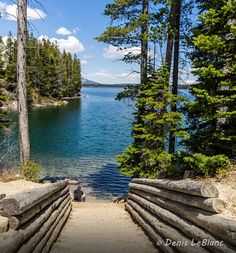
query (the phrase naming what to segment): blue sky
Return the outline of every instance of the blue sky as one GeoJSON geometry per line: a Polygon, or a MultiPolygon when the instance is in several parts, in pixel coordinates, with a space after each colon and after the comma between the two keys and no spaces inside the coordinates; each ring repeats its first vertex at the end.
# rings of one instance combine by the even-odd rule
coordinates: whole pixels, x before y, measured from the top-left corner
{"type": "MultiPolygon", "coordinates": [[[[122,58],[122,53],[115,48],[105,44],[97,42],[94,38],[100,34],[105,28],[110,20],[102,14],[106,4],[112,0],[68,0],[70,1],[60,0],[54,1],[40,0],[45,10],[37,3],[31,0],[31,6],[28,10],[28,17],[29,21],[32,25],[29,29],[34,26],[38,29],[34,31],[35,37],[39,38],[42,36],[46,36],[53,41],[57,41],[61,49],[77,54],[81,60],[82,64],[82,73],[85,78],[102,83],[115,83],[138,82],[140,76],[136,73],[129,75],[133,69],[138,70],[138,66],[132,66],[116,60],[122,58]]],[[[0,35],[4,37],[11,31],[16,37],[16,22],[15,17],[16,7],[13,0],[0,0],[0,10],[2,14],[0,21],[0,35]]],[[[132,52],[138,52],[139,48],[132,48],[132,52]]]]}

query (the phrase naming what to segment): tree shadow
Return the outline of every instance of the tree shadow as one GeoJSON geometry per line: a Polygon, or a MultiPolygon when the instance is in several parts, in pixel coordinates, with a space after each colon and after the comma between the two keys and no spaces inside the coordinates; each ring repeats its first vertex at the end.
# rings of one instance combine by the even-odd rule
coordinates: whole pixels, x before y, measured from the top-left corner
{"type": "Polygon", "coordinates": [[[104,166],[97,172],[91,174],[83,178],[83,182],[82,183],[84,186],[92,189],[92,191],[89,195],[93,196],[99,199],[115,199],[113,198],[122,196],[128,192],[128,185],[131,180],[131,178],[121,174],[116,164],[110,163],[109,163],[104,166]]]}

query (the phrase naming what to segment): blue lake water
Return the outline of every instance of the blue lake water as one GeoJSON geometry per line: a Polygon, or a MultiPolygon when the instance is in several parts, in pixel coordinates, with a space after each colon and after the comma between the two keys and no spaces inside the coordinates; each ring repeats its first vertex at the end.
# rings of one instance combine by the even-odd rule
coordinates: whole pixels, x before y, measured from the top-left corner
{"type": "Polygon", "coordinates": [[[116,164],[115,156],[123,151],[132,141],[130,133],[132,118],[132,108],[127,103],[121,102],[115,100],[116,94],[123,89],[118,88],[82,88],[83,98],[71,101],[65,106],[32,109],[29,114],[32,159],[36,161],[42,165],[44,175],[70,177],[78,177],[80,182],[82,182],[82,186],[92,188],[92,194],[99,198],[108,198],[121,195],[127,191],[127,186],[130,179],[120,174],[116,164]]]}
{"type": "MultiPolygon", "coordinates": [[[[73,177],[78,178],[83,187],[90,189],[92,195],[97,198],[113,198],[119,196],[127,192],[130,179],[120,173],[117,167],[115,156],[125,150],[132,141],[131,133],[131,125],[133,117],[132,113],[133,109],[131,105],[126,102],[115,101],[115,98],[118,92],[122,91],[122,88],[84,88],[82,90],[83,97],[80,99],[72,100],[66,105],[56,107],[34,108],[29,111],[30,138],[32,159],[41,164],[42,168],[42,176],[73,177]]],[[[10,145],[17,140],[17,131],[13,129],[11,137],[5,144],[10,145]]],[[[181,93],[189,98],[189,92],[182,90],[181,93]]],[[[14,123],[16,116],[16,114],[12,114],[14,123]]]]}

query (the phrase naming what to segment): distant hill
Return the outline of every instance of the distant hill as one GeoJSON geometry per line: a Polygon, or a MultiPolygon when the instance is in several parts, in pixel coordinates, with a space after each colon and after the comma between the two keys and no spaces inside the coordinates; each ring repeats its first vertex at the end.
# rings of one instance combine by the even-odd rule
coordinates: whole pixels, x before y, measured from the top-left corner
{"type": "Polygon", "coordinates": [[[95,81],[87,79],[82,77],[82,86],[87,87],[125,87],[129,85],[135,85],[137,84],[129,83],[113,84],[105,84],[99,83],[95,81]]]}
{"type": "Polygon", "coordinates": [[[103,84],[97,83],[95,84],[89,83],[87,84],[83,84],[84,87],[126,87],[130,85],[136,85],[134,84],[125,84],[127,83],[119,84],[103,84]]]}
{"type": "Polygon", "coordinates": [[[87,79],[82,77],[82,84],[83,86],[90,85],[99,85],[99,83],[94,81],[90,80],[87,79]]]}
{"type": "MultiPolygon", "coordinates": [[[[85,87],[126,87],[130,85],[134,85],[134,86],[138,84],[133,83],[129,83],[113,84],[105,84],[99,83],[95,81],[86,79],[82,77],[82,85],[85,87]]],[[[179,84],[179,89],[188,89],[192,86],[191,85],[187,84],[179,84]]]]}

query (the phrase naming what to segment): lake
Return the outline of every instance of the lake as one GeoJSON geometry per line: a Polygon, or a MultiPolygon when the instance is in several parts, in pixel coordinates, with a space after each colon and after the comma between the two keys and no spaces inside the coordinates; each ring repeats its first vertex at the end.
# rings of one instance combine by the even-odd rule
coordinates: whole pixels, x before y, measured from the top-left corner
{"type": "MultiPolygon", "coordinates": [[[[133,109],[131,105],[126,102],[115,101],[116,94],[124,89],[122,88],[104,88],[82,87],[83,98],[72,100],[66,105],[56,107],[34,108],[29,111],[30,138],[32,159],[42,165],[42,176],[66,177],[67,178],[76,177],[81,183],[82,187],[89,189],[94,197],[101,199],[108,199],[121,196],[128,190],[128,184],[131,178],[122,175],[117,167],[115,156],[123,151],[132,143],[131,130],[131,125],[133,117],[132,113],[133,109]]],[[[7,143],[17,140],[17,131],[13,130],[13,133],[7,143]]],[[[189,92],[181,90],[183,94],[189,96],[189,92]]],[[[13,114],[13,120],[17,115],[13,114]]]]}
{"type": "MultiPolygon", "coordinates": [[[[74,177],[78,178],[81,183],[82,187],[91,189],[91,193],[94,197],[107,199],[117,197],[122,195],[127,191],[130,178],[120,174],[116,164],[116,160],[115,156],[123,151],[132,141],[130,134],[131,130],[132,114],[132,108],[128,103],[116,101],[115,98],[118,92],[122,91],[122,88],[100,88],[84,87],[82,90],[83,97],[80,99],[72,100],[66,105],[56,107],[38,108],[34,108],[29,111],[30,139],[31,145],[31,153],[32,159],[42,165],[42,172],[43,176],[74,177]]],[[[17,137],[15,132],[13,139],[17,137]]]]}

